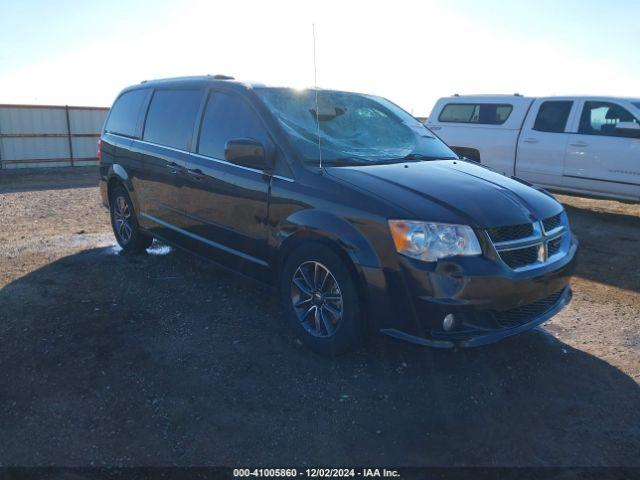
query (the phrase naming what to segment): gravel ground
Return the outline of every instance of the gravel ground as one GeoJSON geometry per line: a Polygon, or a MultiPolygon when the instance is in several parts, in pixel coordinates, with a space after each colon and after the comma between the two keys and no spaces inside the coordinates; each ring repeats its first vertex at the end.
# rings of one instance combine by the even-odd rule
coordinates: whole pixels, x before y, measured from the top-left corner
{"type": "Polygon", "coordinates": [[[154,245],[147,256],[122,256],[114,245],[106,210],[101,206],[93,169],[0,174],[0,396],[0,465],[124,466],[135,465],[363,465],[640,466],[640,259],[636,250],[640,242],[640,206],[560,195],[582,246],[572,304],[541,328],[491,346],[457,352],[437,351],[377,337],[359,351],[334,359],[321,358],[301,346],[283,324],[279,308],[269,291],[169,247],[154,245]]]}

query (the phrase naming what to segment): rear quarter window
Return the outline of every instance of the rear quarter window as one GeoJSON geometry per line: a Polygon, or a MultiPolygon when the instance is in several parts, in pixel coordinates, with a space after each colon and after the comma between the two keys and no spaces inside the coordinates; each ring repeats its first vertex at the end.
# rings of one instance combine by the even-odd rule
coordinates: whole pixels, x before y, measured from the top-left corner
{"type": "Polygon", "coordinates": [[[132,137],[136,136],[136,129],[141,112],[149,93],[149,89],[140,89],[126,92],[119,96],[112,107],[105,127],[106,132],[132,137]]]}
{"type": "Polygon", "coordinates": [[[438,118],[439,122],[463,123],[493,125],[500,125],[506,122],[510,115],[513,109],[513,105],[507,104],[479,103],[450,103],[445,105],[438,118]]]}

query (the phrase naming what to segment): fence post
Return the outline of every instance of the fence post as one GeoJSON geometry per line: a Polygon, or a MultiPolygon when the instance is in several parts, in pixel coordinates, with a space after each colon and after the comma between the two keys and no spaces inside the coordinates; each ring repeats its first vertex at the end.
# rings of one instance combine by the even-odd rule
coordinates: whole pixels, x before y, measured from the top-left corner
{"type": "Polygon", "coordinates": [[[68,138],[68,142],[70,158],[71,165],[73,168],[74,164],[74,158],[72,140],[72,135],[70,123],[69,106],[65,104],[66,121],[68,138]]]}

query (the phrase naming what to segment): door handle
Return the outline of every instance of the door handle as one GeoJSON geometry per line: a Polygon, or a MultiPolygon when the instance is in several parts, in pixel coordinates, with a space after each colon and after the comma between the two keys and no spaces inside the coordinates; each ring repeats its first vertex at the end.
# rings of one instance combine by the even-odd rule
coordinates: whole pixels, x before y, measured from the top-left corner
{"type": "Polygon", "coordinates": [[[201,169],[187,169],[186,171],[188,175],[192,177],[197,180],[201,180],[205,176],[201,169]]]}
{"type": "Polygon", "coordinates": [[[166,168],[173,174],[176,174],[181,173],[185,171],[185,168],[178,164],[174,162],[173,162],[166,164],[166,168]]]}
{"type": "Polygon", "coordinates": [[[538,143],[538,140],[535,138],[527,138],[523,139],[523,142],[532,144],[537,143],[538,143]]]}
{"type": "Polygon", "coordinates": [[[572,143],[570,143],[571,146],[578,147],[587,147],[588,145],[588,143],[580,141],[572,143]]]}

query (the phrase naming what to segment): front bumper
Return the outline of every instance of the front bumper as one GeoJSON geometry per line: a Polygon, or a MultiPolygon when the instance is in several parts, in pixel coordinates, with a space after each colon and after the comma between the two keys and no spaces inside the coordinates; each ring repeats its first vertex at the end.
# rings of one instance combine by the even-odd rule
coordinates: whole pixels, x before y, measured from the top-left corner
{"type": "Polygon", "coordinates": [[[453,348],[476,347],[496,342],[502,339],[531,329],[551,318],[564,308],[570,301],[572,297],[571,287],[567,286],[560,292],[558,300],[547,309],[523,322],[510,327],[500,326],[493,329],[474,329],[445,332],[435,338],[428,338],[412,335],[392,328],[388,329],[382,329],[381,332],[392,337],[420,345],[442,348],[453,348]]]}
{"type": "Polygon", "coordinates": [[[552,317],[568,304],[572,296],[569,281],[576,267],[577,240],[572,236],[570,246],[565,256],[543,267],[519,272],[484,257],[456,258],[435,264],[427,264],[403,257],[399,258],[399,269],[387,270],[374,276],[375,295],[369,294],[370,312],[377,312],[372,315],[378,330],[390,336],[423,345],[445,348],[480,346],[531,329],[552,317]],[[453,330],[445,331],[442,326],[442,321],[447,314],[453,314],[456,320],[453,330]]]}

